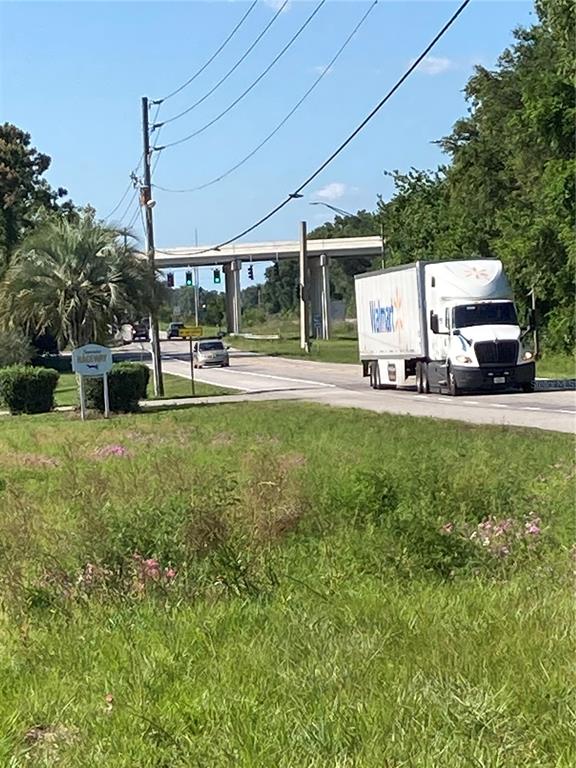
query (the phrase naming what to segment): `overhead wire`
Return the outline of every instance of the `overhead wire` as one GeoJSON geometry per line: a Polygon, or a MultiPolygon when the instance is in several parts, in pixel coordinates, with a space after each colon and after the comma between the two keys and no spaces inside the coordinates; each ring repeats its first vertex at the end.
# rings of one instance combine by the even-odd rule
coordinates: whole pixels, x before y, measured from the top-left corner
{"type": "Polygon", "coordinates": [[[180,118],[189,113],[201,104],[215,92],[236,70],[254,49],[278,18],[290,0],[284,0],[281,6],[279,6],[272,18],[240,58],[212,88],[198,100],[187,108],[179,113],[168,118],[161,123],[152,125],[152,131],[162,126],[172,122],[180,118]]]}
{"type": "Polygon", "coordinates": [[[180,189],[173,189],[156,184],[152,186],[162,191],[173,193],[187,193],[201,191],[223,180],[245,164],[249,160],[273,138],[306,100],[332,68],[359,30],[379,1],[373,0],[372,4],[367,9],[333,57],[305,93],[275,128],[249,153],[238,162],[223,173],[209,181],[195,187],[180,189]]]}
{"type": "Polygon", "coordinates": [[[361,122],[337,148],[299,187],[259,220],[236,235],[214,246],[197,251],[194,255],[199,255],[218,250],[240,239],[256,229],[281,210],[293,200],[302,197],[301,193],[354,139],[382,108],[410,76],[423,60],[455,22],[472,0],[464,0],[436,34],[431,41],[405,71],[402,75],[370,112],[361,122]]]}
{"type": "Polygon", "coordinates": [[[177,88],[172,91],[168,94],[160,99],[153,100],[151,103],[154,105],[160,105],[179,93],[196,80],[199,75],[211,64],[233,38],[242,26],[257,4],[258,0],[254,0],[242,17],[227,37],[219,47],[212,55],[193,75],[177,88]]]}
{"type": "MultiPolygon", "coordinates": [[[[256,86],[268,73],[296,41],[304,31],[328,0],[321,0],[297,31],[271,62],[251,84],[225,109],[214,118],[200,128],[188,135],[182,138],[159,147],[154,145],[153,150],[159,151],[179,145],[188,141],[202,133],[217,122],[229,112],[253,90],[256,86]]],[[[166,124],[166,120],[162,125],[166,124]]]]}
{"type": "Polygon", "coordinates": [[[104,217],[105,222],[112,217],[121,206],[126,198],[130,190],[134,185],[134,177],[141,165],[143,160],[143,154],[142,154],[137,165],[130,173],[130,181],[125,191],[118,202],[110,212],[109,214],[104,217]]]}

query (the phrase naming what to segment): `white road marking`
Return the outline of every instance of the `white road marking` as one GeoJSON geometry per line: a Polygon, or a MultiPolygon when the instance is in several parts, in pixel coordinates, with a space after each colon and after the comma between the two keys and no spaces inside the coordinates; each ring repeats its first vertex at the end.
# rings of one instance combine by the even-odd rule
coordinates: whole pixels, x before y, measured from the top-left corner
{"type": "Polygon", "coordinates": [[[469,400],[465,401],[460,401],[463,403],[461,404],[479,405],[480,405],[479,401],[469,400]]]}
{"type": "Polygon", "coordinates": [[[226,369],[226,375],[232,375],[236,372],[238,376],[243,376],[243,375],[259,377],[270,379],[274,379],[282,381],[286,381],[303,384],[309,384],[320,387],[336,388],[338,385],[328,383],[304,379],[299,379],[282,376],[252,372],[242,371],[237,371],[226,369]]]}
{"type": "Polygon", "coordinates": [[[425,399],[425,400],[429,399],[428,395],[424,394],[418,394],[414,396],[414,399],[425,399]]]}
{"type": "Polygon", "coordinates": [[[507,404],[494,403],[493,402],[492,407],[497,408],[507,408],[511,407],[507,404]]]}
{"type": "Polygon", "coordinates": [[[542,411],[543,409],[539,407],[523,406],[525,407],[521,407],[521,410],[536,411],[542,411]]]}
{"type": "Polygon", "coordinates": [[[560,413],[569,414],[573,416],[576,416],[576,411],[574,410],[555,409],[554,412],[560,413]]]}

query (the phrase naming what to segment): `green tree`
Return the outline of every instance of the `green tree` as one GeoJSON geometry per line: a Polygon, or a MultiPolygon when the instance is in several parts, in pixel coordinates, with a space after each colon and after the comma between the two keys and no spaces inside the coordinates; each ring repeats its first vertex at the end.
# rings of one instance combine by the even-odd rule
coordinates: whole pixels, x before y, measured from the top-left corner
{"type": "Polygon", "coordinates": [[[70,202],[61,205],[57,202],[67,195],[67,191],[61,188],[53,190],[43,176],[50,166],[51,158],[32,147],[30,135],[10,123],[4,123],[0,128],[0,276],[7,268],[11,255],[24,236],[29,232],[50,212],[61,210],[66,212],[74,208],[70,202]]]}
{"type": "Polygon", "coordinates": [[[76,347],[89,342],[106,341],[112,324],[118,324],[127,318],[146,314],[160,297],[161,287],[151,273],[147,262],[138,255],[133,247],[124,245],[118,231],[95,222],[90,212],[78,215],[75,221],[57,218],[48,221],[29,236],[14,253],[0,289],[0,321],[7,327],[21,327],[29,334],[50,330],[57,338],[61,349],[68,344],[76,347]]]}

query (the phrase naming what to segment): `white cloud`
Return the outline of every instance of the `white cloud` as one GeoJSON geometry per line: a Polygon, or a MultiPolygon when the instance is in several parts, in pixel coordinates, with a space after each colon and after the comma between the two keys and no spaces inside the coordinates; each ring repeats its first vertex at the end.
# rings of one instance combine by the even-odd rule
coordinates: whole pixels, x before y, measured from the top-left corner
{"type": "MultiPolygon", "coordinates": [[[[264,0],[264,3],[275,11],[278,11],[282,6],[285,0],[264,0]]],[[[283,8],[283,12],[287,12],[290,8],[291,4],[291,0],[288,0],[287,5],[283,8]]]]}
{"type": "Polygon", "coordinates": [[[335,201],[340,199],[345,196],[348,191],[347,185],[341,182],[333,182],[328,184],[314,193],[317,198],[329,201],[335,201]]]}
{"type": "Polygon", "coordinates": [[[320,65],[313,67],[313,72],[319,75],[324,73],[324,71],[327,76],[334,72],[334,67],[330,66],[331,67],[327,67],[327,65],[320,65]]]}
{"type": "MultiPolygon", "coordinates": [[[[418,66],[418,70],[427,75],[433,76],[445,73],[455,67],[455,62],[445,57],[426,56],[418,66]]],[[[411,65],[414,61],[414,60],[411,61],[411,65]]]]}

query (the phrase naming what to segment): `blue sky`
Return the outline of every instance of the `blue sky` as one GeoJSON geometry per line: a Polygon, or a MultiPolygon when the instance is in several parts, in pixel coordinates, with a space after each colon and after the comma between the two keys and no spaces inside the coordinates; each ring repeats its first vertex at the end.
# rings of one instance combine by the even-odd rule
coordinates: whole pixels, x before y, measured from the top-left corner
{"type": "MultiPolygon", "coordinates": [[[[207,60],[247,10],[249,4],[240,0],[193,2],[82,2],[36,2],[0,0],[0,121],[9,121],[31,133],[34,145],[54,159],[47,179],[55,186],[65,186],[77,204],[92,203],[102,217],[108,214],[119,200],[141,155],[140,97],[160,98],[179,86],[207,60]]],[[[365,24],[314,92],[274,138],[251,160],[223,181],[197,193],[179,194],[155,191],[156,240],[159,247],[193,245],[196,231],[201,245],[224,240],[253,223],[297,186],[314,170],[367,114],[457,7],[457,2],[380,1],[365,24]]],[[[446,134],[466,109],[462,91],[475,63],[490,67],[512,39],[512,28],[536,21],[531,2],[475,0],[426,61],[361,134],[310,187],[305,198],[294,202],[248,237],[249,241],[297,238],[298,222],[307,218],[310,229],[331,217],[330,211],[308,203],[320,199],[347,210],[374,209],[378,192],[388,198],[392,190],[383,170],[434,167],[443,159],[433,141],[446,134]]],[[[253,149],[284,117],[334,55],[372,0],[328,0],[302,35],[258,86],[232,111],[198,137],[162,153],[153,180],[165,187],[184,188],[199,185],[223,172],[253,149]]],[[[181,138],[205,124],[230,104],[264,69],[313,10],[317,2],[291,0],[265,36],[232,76],[194,111],[162,129],[161,144],[181,138]]],[[[279,0],[260,0],[242,27],[216,60],[188,87],[162,105],[159,120],[174,115],[202,97],[244,52],[273,16],[279,0]]],[[[209,287],[212,277],[207,273],[201,282],[209,287]]],[[[131,194],[115,218],[125,211],[131,194]]]]}

